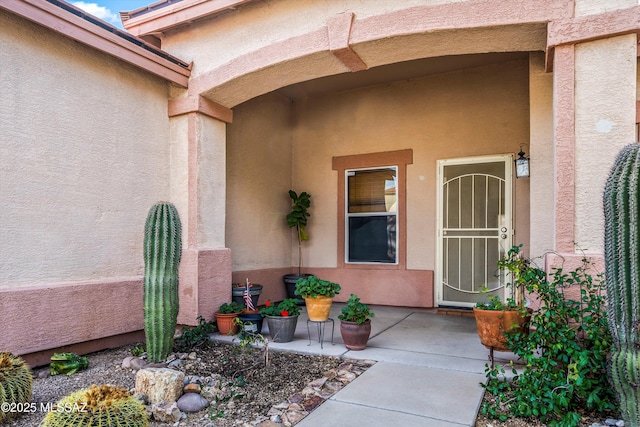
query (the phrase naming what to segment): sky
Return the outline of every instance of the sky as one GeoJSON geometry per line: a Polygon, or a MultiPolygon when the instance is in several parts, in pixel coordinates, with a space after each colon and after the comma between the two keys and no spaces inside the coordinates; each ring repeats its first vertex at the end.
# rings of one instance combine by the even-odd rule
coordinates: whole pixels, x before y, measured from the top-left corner
{"type": "Polygon", "coordinates": [[[82,1],[66,0],[68,1],[86,12],[96,16],[105,21],[122,29],[119,12],[122,11],[131,11],[157,2],[157,0],[100,0],[94,1],[88,0],[82,1]]]}

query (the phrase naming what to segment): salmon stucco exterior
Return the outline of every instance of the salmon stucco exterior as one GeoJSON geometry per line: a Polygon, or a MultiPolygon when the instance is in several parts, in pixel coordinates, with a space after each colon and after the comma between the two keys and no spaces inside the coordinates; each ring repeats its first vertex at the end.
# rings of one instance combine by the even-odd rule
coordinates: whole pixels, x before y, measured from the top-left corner
{"type": "Polygon", "coordinates": [[[302,244],[303,271],[341,283],[343,290],[335,299],[343,302],[354,292],[366,303],[414,307],[470,307],[484,286],[501,295],[494,261],[512,245],[520,244],[548,268],[580,260],[585,253],[601,264],[603,257],[602,190],[613,159],[624,145],[637,141],[640,10],[637,0],[512,1],[486,0],[391,1],[323,0],[199,0],[161,1],[149,7],[121,13],[124,30],[117,29],[61,0],[7,0],[0,3],[0,194],[1,208],[0,319],[6,327],[0,339],[0,349],[23,355],[33,364],[44,364],[54,350],[88,351],[140,340],[143,335],[142,294],[142,233],[147,210],[158,200],[175,203],[183,224],[183,255],[180,270],[180,325],[196,325],[198,316],[210,320],[220,304],[231,300],[231,283],[249,280],[263,285],[262,301],[286,298],[283,275],[298,271],[298,241],[284,219],[290,208],[289,189],[312,194],[307,241],[302,244]],[[514,159],[529,158],[529,176],[517,178],[514,159]]]}

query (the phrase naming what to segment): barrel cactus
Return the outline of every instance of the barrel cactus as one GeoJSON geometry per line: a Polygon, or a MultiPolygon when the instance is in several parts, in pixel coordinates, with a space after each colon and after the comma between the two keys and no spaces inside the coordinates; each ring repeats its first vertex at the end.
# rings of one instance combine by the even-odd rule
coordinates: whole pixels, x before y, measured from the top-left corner
{"type": "MultiPolygon", "coordinates": [[[[32,393],[33,379],[32,374],[30,369],[22,359],[7,352],[0,352],[0,403],[19,404],[29,404],[32,393]]],[[[7,420],[20,411],[10,411],[6,412],[0,410],[0,424],[2,424],[7,420]]]]}
{"type": "Polygon", "coordinates": [[[40,426],[46,427],[147,427],[149,423],[145,408],[141,402],[133,396],[124,388],[108,385],[93,385],[89,388],[75,392],[63,398],[56,403],[54,410],[49,411],[40,426]]]}
{"type": "Polygon", "coordinates": [[[605,250],[608,320],[614,343],[609,366],[610,379],[618,397],[621,414],[627,426],[635,427],[640,426],[640,352],[638,348],[640,344],[640,241],[640,174],[640,143],[627,145],[618,155],[612,168],[605,186],[603,203],[605,219],[605,250]]]}
{"type": "Polygon", "coordinates": [[[156,204],[150,209],[145,226],[144,249],[145,274],[144,281],[144,326],[146,337],[146,346],[148,359],[152,361],[164,361],[171,351],[176,325],[179,306],[178,295],[178,271],[181,255],[181,223],[175,206],[169,203],[162,202],[156,204]]]}

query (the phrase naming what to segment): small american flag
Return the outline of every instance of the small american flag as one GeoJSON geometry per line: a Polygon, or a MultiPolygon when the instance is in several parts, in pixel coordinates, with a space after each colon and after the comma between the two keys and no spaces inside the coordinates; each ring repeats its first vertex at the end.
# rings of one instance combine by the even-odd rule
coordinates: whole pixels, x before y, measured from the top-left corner
{"type": "Polygon", "coordinates": [[[249,282],[247,277],[246,282],[246,286],[244,292],[243,298],[247,309],[250,310],[255,310],[255,307],[252,300],[251,296],[249,292],[249,282]]]}

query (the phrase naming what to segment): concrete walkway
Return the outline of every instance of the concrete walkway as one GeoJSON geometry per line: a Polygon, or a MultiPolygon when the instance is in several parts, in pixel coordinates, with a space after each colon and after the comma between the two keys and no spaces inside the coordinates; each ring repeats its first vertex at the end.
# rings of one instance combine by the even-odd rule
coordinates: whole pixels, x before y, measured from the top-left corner
{"type": "MultiPolygon", "coordinates": [[[[338,315],[343,305],[334,302],[330,316],[335,319],[334,342],[331,344],[331,324],[327,323],[322,348],[318,341],[317,324],[308,324],[305,309],[299,319],[294,340],[288,343],[270,343],[270,348],[274,349],[351,358],[376,360],[378,362],[337,393],[297,424],[300,427],[379,426],[400,425],[404,427],[416,426],[425,427],[474,426],[484,391],[479,384],[485,380],[484,369],[488,359],[488,350],[479,342],[474,318],[441,315],[425,310],[376,306],[372,308],[375,314],[372,324],[372,333],[366,349],[359,351],[347,351],[340,336],[338,315]],[[311,336],[310,343],[307,325],[311,336]]],[[[496,353],[496,362],[507,361],[511,353],[496,353]]],[[[262,334],[269,333],[265,323],[262,334]]]]}

